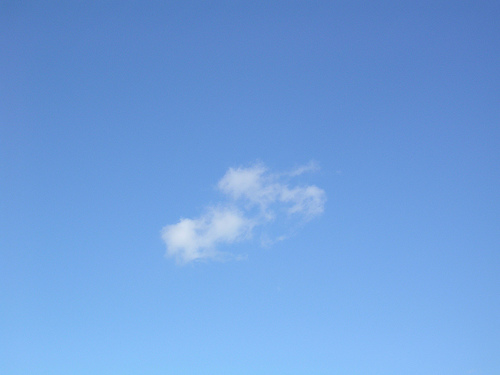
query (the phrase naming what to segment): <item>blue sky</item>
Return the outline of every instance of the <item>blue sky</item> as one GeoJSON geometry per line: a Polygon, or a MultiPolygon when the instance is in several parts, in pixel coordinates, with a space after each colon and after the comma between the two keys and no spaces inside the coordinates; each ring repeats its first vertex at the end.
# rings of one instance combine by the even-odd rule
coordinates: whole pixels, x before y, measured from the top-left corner
{"type": "Polygon", "coordinates": [[[440,374],[500,374],[500,157],[500,48],[499,3],[494,1],[348,2],[295,1],[59,2],[4,1],[0,5],[0,368],[1,374],[440,374]]]}

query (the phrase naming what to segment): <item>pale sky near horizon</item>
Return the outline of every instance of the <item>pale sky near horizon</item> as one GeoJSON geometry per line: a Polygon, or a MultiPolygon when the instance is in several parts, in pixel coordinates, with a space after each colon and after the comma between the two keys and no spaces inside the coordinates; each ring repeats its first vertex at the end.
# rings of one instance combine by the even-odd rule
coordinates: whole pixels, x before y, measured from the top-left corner
{"type": "Polygon", "coordinates": [[[500,373],[500,3],[496,1],[335,1],[179,1],[21,2],[8,0],[0,3],[0,373],[10,375],[206,374],[487,375],[500,373]]]}

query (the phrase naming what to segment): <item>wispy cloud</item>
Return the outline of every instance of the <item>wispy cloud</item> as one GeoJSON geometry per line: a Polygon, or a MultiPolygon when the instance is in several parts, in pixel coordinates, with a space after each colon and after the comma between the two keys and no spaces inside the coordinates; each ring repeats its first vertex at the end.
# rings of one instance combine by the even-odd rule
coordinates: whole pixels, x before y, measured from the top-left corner
{"type": "MultiPolygon", "coordinates": [[[[218,183],[217,187],[228,199],[215,207],[208,208],[205,214],[195,219],[181,218],[177,224],[165,226],[162,230],[162,236],[167,248],[167,256],[176,258],[179,263],[187,263],[195,260],[220,258],[228,255],[217,250],[218,245],[231,243],[250,238],[254,229],[276,221],[280,216],[284,215],[288,218],[294,218],[303,222],[310,220],[323,212],[326,199],[325,191],[314,185],[290,186],[290,180],[307,172],[317,170],[318,166],[312,162],[307,165],[299,167],[288,173],[272,173],[262,164],[258,164],[248,167],[230,168],[218,183]]],[[[267,244],[281,240],[288,236],[282,234],[271,241],[266,233],[263,243],[267,244]]]]}
{"type": "Polygon", "coordinates": [[[294,169],[290,172],[289,173],[290,176],[297,176],[307,172],[312,172],[317,171],[319,170],[319,166],[316,162],[312,161],[307,164],[302,166],[300,166],[294,169]]]}

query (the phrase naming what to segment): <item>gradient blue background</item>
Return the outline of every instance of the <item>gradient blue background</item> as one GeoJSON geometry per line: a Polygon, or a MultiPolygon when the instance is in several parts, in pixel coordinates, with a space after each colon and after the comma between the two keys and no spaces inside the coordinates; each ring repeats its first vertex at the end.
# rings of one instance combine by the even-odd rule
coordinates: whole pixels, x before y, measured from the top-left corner
{"type": "Polygon", "coordinates": [[[341,2],[300,1],[52,2],[2,1],[0,7],[0,373],[4,374],[416,374],[500,374],[500,5],[498,1],[341,2]],[[289,169],[315,159],[323,168],[308,180],[327,191],[326,212],[288,240],[264,249],[255,240],[223,249],[248,254],[247,261],[197,263],[181,267],[165,257],[159,230],[183,217],[197,217],[206,205],[221,198],[214,187],[228,168],[263,161],[275,172],[289,169]]]}

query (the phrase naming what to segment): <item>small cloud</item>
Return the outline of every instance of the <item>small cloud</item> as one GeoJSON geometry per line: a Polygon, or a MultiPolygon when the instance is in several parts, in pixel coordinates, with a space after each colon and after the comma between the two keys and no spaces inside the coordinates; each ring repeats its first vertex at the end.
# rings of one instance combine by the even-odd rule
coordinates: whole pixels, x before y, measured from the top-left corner
{"type": "MultiPolygon", "coordinates": [[[[221,191],[229,195],[235,200],[242,200],[247,204],[259,206],[263,212],[270,214],[269,210],[274,203],[290,204],[287,210],[290,214],[302,214],[307,217],[310,218],[322,213],[326,197],[325,192],[321,189],[313,185],[309,186],[297,187],[291,188],[283,182],[279,181],[281,175],[269,173],[267,169],[262,165],[256,165],[256,166],[245,168],[230,169],[219,182],[218,187],[221,191]]],[[[297,176],[316,167],[316,165],[309,164],[309,165],[295,169],[296,170],[288,175],[292,176],[297,176]]]]}
{"type": "MultiPolygon", "coordinates": [[[[203,259],[217,259],[228,255],[217,250],[217,245],[233,243],[251,237],[254,228],[268,225],[284,214],[290,217],[298,218],[304,222],[310,220],[323,212],[326,199],[325,191],[314,185],[296,186],[291,187],[288,180],[292,177],[296,177],[307,171],[316,170],[318,166],[312,162],[305,166],[299,167],[288,173],[272,173],[262,164],[258,164],[248,167],[230,168],[218,183],[217,188],[227,196],[227,201],[214,208],[208,209],[206,213],[200,217],[195,219],[182,218],[177,224],[168,225],[162,229],[162,237],[167,247],[167,256],[176,258],[180,264],[203,259]]],[[[264,233],[262,244],[266,246],[283,240],[289,236],[283,234],[272,239],[264,233]]]]}
{"type": "Polygon", "coordinates": [[[247,168],[230,168],[219,182],[218,187],[222,192],[229,195],[232,199],[237,200],[241,199],[245,200],[249,203],[258,205],[262,207],[266,207],[276,199],[277,192],[277,188],[266,174],[267,170],[263,165],[257,165],[247,168]]]}
{"type": "Polygon", "coordinates": [[[179,263],[186,263],[191,261],[217,257],[221,255],[216,249],[216,245],[220,243],[232,243],[242,239],[249,235],[252,227],[253,223],[237,210],[229,208],[218,208],[209,210],[206,214],[199,218],[195,219],[189,219],[183,218],[176,224],[166,226],[162,230],[162,238],[166,244],[167,248],[167,256],[175,257],[179,263]]]}

